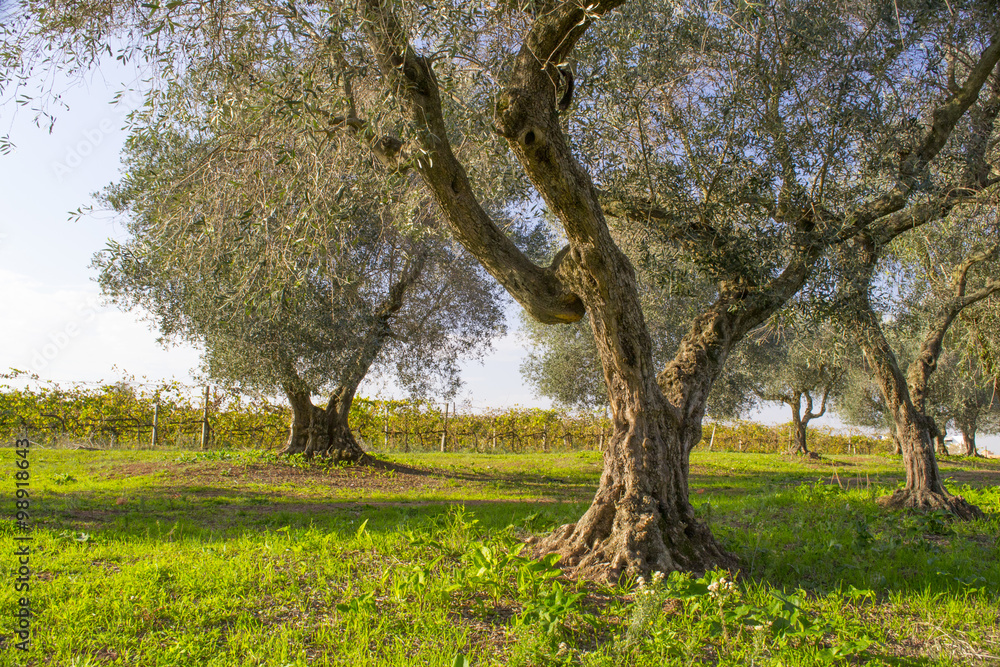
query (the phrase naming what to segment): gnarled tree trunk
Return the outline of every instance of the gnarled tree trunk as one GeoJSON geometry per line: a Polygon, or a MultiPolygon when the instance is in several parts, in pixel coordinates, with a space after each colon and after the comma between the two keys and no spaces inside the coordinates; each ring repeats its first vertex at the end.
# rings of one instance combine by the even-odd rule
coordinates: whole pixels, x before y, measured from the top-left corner
{"type": "MultiPolygon", "coordinates": [[[[610,392],[613,432],[604,449],[605,466],[597,492],[589,509],[575,524],[565,525],[541,542],[540,550],[562,554],[564,561],[586,572],[614,580],[623,573],[669,572],[675,570],[702,571],[714,567],[736,568],[737,560],[717,543],[709,529],[697,519],[688,497],[688,436],[700,432],[702,410],[694,410],[687,419],[681,419],[658,385],[652,364],[651,346],[637,300],[624,294],[603,301],[581,285],[588,307],[610,392]]],[[[600,285],[614,296],[617,285],[633,285],[634,277],[630,266],[622,256],[614,272],[601,277],[600,285]]],[[[704,366],[699,372],[707,382],[710,371],[704,366]]],[[[688,340],[688,345],[712,341],[688,340]]]]}
{"type": "Polygon", "coordinates": [[[786,402],[792,410],[793,440],[788,449],[788,454],[808,454],[807,439],[807,434],[806,429],[808,420],[803,420],[801,412],[801,400],[802,396],[801,392],[798,392],[786,402]]]}
{"type": "Polygon", "coordinates": [[[919,413],[911,401],[907,385],[893,353],[879,330],[874,332],[870,325],[875,323],[874,314],[869,312],[870,316],[866,332],[858,338],[875,372],[880,387],[892,414],[895,425],[895,432],[902,450],[906,479],[904,488],[880,500],[881,504],[889,508],[905,508],[925,510],[944,509],[963,519],[979,518],[983,516],[981,510],[961,497],[950,494],[944,487],[934,453],[934,441],[931,425],[925,416],[919,413]]]}
{"type": "Polygon", "coordinates": [[[982,516],[981,511],[960,497],[951,495],[944,487],[934,453],[934,442],[930,424],[924,415],[919,414],[911,401],[907,385],[895,357],[880,331],[872,328],[875,321],[874,313],[869,312],[865,314],[866,325],[862,325],[863,334],[857,337],[873,369],[887,405],[892,411],[896,434],[901,445],[906,478],[904,488],[879,501],[888,508],[909,508],[927,510],[944,509],[962,518],[970,519],[982,516]]]}
{"type": "Polygon", "coordinates": [[[289,438],[281,454],[303,453],[308,459],[316,456],[329,457],[337,461],[356,463],[364,463],[370,458],[359,445],[349,426],[348,417],[350,409],[350,400],[343,400],[344,390],[340,387],[325,409],[313,404],[308,392],[300,389],[286,392],[292,411],[289,438]]]}
{"type": "Polygon", "coordinates": [[[891,437],[893,444],[893,455],[903,455],[903,448],[902,441],[899,434],[898,430],[894,421],[891,427],[891,437]]]}
{"type": "Polygon", "coordinates": [[[933,427],[933,435],[935,442],[937,456],[946,456],[950,455],[946,441],[947,431],[946,426],[938,424],[938,420],[933,419],[928,416],[933,427]]]}

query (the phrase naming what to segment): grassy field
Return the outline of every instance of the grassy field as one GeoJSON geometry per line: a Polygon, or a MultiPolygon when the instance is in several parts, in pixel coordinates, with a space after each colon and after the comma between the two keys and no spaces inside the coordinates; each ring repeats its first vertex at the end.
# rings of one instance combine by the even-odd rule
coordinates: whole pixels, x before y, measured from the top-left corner
{"type": "MultiPolygon", "coordinates": [[[[47,449],[31,451],[33,644],[28,654],[15,649],[15,524],[8,518],[1,525],[7,580],[1,587],[0,665],[268,665],[809,665],[822,664],[937,665],[1000,664],[1000,461],[948,459],[940,463],[952,490],[979,504],[990,518],[971,524],[952,524],[945,516],[886,514],[873,501],[900,483],[901,461],[892,457],[832,456],[816,461],[764,454],[698,453],[692,457],[691,492],[699,512],[723,543],[742,559],[739,576],[719,572],[600,586],[567,578],[552,559],[533,560],[523,540],[579,517],[594,492],[601,466],[599,453],[498,455],[422,454],[386,456],[394,467],[382,470],[314,466],[251,452],[76,451],[47,449]]],[[[2,492],[13,507],[15,453],[6,449],[2,492]]]]}

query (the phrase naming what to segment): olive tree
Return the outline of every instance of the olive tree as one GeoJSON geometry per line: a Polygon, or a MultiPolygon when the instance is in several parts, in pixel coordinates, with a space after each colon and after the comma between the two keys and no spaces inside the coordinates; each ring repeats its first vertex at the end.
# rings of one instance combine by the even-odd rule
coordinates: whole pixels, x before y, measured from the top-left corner
{"type": "Polygon", "coordinates": [[[839,335],[828,326],[816,325],[804,321],[792,326],[765,330],[750,339],[739,359],[742,372],[758,405],[762,402],[781,402],[790,409],[792,418],[792,439],[787,452],[793,454],[808,454],[807,431],[809,422],[826,414],[828,405],[841,389],[845,373],[843,343],[839,335]]]}
{"type": "Polygon", "coordinates": [[[213,76],[190,72],[185,77],[185,103],[135,115],[127,145],[123,178],[102,195],[106,203],[125,216],[131,239],[96,256],[103,292],[124,307],[140,306],[150,313],[164,339],[183,339],[204,347],[204,368],[210,378],[269,394],[283,391],[293,411],[285,453],[325,454],[349,462],[369,459],[351,432],[348,417],[358,387],[372,372],[392,376],[412,394],[453,393],[459,382],[459,359],[481,354],[504,328],[504,299],[468,254],[451,241],[427,203],[411,197],[412,186],[392,182],[364,163],[341,141],[317,138],[296,116],[262,102],[249,88],[229,86],[230,102],[224,117],[207,116],[205,100],[217,83],[213,76]],[[323,406],[313,405],[313,395],[329,394],[323,406]]]}
{"type": "MultiPolygon", "coordinates": [[[[528,0],[523,3],[360,1],[348,3],[115,3],[85,6],[54,1],[24,4],[28,37],[66,46],[58,55],[76,63],[99,51],[104,35],[116,32],[160,65],[271,59],[306,51],[332,73],[320,87],[307,82],[285,102],[313,118],[317,127],[362,141],[387,170],[419,178],[454,236],[536,321],[556,325],[589,318],[608,391],[614,432],[605,450],[605,468],[591,506],[578,521],[557,530],[537,545],[593,576],[736,565],[695,514],[688,497],[688,454],[700,437],[708,397],[735,345],[797,294],[831,250],[923,225],[923,211],[969,195],[939,168],[944,149],[959,140],[1000,56],[1000,29],[992,2],[736,2],[627,2],[623,0],[528,0]],[[691,319],[671,361],[657,367],[632,262],[612,236],[609,218],[652,240],[649,264],[667,267],[684,260],[716,284],[716,298],[691,319]],[[490,206],[476,157],[493,151],[525,178],[525,197],[542,201],[566,243],[548,265],[539,264],[503,232],[490,206]]],[[[224,114],[225,94],[212,106],[224,114]]]]}
{"type": "MultiPolygon", "coordinates": [[[[934,202],[924,213],[930,220],[915,234],[892,245],[896,235],[890,232],[880,238],[865,233],[850,251],[844,250],[841,258],[849,278],[845,279],[837,312],[864,353],[884,399],[884,405],[900,447],[907,476],[905,487],[883,501],[887,506],[947,510],[967,519],[982,516],[979,509],[945,490],[935,458],[935,443],[941,433],[927,406],[931,377],[936,369],[949,329],[963,310],[999,292],[1000,229],[993,200],[985,197],[996,180],[989,153],[990,139],[979,140],[972,132],[958,163],[962,166],[954,179],[965,187],[955,189],[965,195],[946,194],[946,198],[961,197],[958,201],[934,202]],[[908,364],[904,366],[884,330],[888,310],[874,292],[879,267],[890,274],[893,288],[908,293],[905,300],[915,304],[906,312],[916,349],[908,364]],[[907,262],[904,257],[915,245],[931,255],[927,262],[907,262]],[[902,255],[905,261],[891,261],[893,252],[902,255]]],[[[1000,75],[994,73],[991,92],[976,110],[976,116],[987,115],[990,122],[971,126],[991,133],[1000,107],[1000,75]]],[[[896,326],[907,326],[907,322],[897,317],[896,326]]],[[[913,221],[903,220],[901,226],[909,226],[913,221]]]]}

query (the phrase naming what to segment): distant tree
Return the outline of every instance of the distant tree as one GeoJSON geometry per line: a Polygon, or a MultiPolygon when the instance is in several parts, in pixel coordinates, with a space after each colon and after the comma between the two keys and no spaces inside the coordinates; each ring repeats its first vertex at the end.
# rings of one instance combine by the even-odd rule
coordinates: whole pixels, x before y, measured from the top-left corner
{"type": "MultiPolygon", "coordinates": [[[[931,433],[937,455],[949,455],[945,440],[949,429],[962,432],[966,455],[975,455],[975,433],[984,426],[982,432],[993,433],[999,427],[995,423],[998,408],[995,376],[988,372],[990,358],[989,341],[979,333],[985,308],[975,307],[962,312],[960,320],[949,332],[936,363],[935,371],[930,375],[925,406],[926,414],[932,421],[931,433]]],[[[873,371],[859,350],[855,357],[845,361],[846,372],[842,390],[833,407],[838,416],[847,423],[888,431],[893,440],[896,454],[902,454],[902,444],[896,432],[896,424],[882,394],[873,371]]],[[[912,326],[920,319],[905,316],[883,325],[902,368],[909,368],[919,352],[926,332],[912,326]]]]}
{"type": "MultiPolygon", "coordinates": [[[[944,487],[935,458],[935,445],[941,433],[928,407],[929,380],[936,369],[950,327],[962,311],[1000,291],[1000,222],[997,218],[995,205],[968,198],[944,207],[938,202],[926,210],[931,222],[922,226],[920,235],[906,237],[891,245],[895,235],[891,233],[880,239],[865,234],[852,248],[842,250],[841,261],[849,268],[835,312],[857,341],[874,373],[902,451],[907,477],[906,486],[885,500],[887,506],[929,509],[943,508],[965,518],[979,517],[982,512],[959,497],[950,495],[944,487]],[[906,366],[898,353],[905,353],[905,345],[893,345],[885,330],[887,320],[894,327],[908,330],[916,350],[906,366]],[[904,310],[893,315],[874,289],[881,284],[903,293],[904,310]],[[929,262],[905,261],[914,250],[934,254],[929,262]],[[884,277],[875,278],[880,266],[884,277]]],[[[980,178],[987,184],[1000,180],[990,174],[991,164],[980,165],[978,175],[974,168],[983,155],[968,150],[960,161],[966,178],[980,178]]],[[[994,86],[979,113],[990,113],[990,128],[1000,110],[1000,75],[994,76],[994,86]]],[[[969,141],[970,146],[984,152],[990,142],[969,141]]],[[[913,220],[900,220],[900,228],[910,228],[913,220]]],[[[970,184],[970,191],[986,195],[990,190],[977,190],[970,184]]]]}
{"type": "Polygon", "coordinates": [[[452,393],[459,383],[459,359],[481,354],[505,327],[502,294],[465,251],[451,241],[426,202],[410,197],[411,190],[360,161],[350,144],[323,136],[319,141],[297,117],[259,106],[248,88],[222,118],[203,115],[197,92],[211,95],[214,79],[189,73],[186,104],[174,108],[167,130],[164,118],[135,117],[125,156],[125,176],[102,195],[107,204],[125,216],[132,239],[96,256],[103,292],[123,307],[142,306],[152,315],[164,339],[183,339],[204,346],[204,367],[210,378],[267,393],[283,392],[293,408],[286,453],[322,454],[353,462],[367,459],[347,421],[358,386],[372,371],[391,375],[412,394],[452,393]],[[312,395],[329,394],[324,406],[313,405],[312,395]]]}
{"type": "Polygon", "coordinates": [[[831,400],[841,389],[845,373],[842,350],[843,342],[829,326],[800,323],[783,329],[768,329],[750,338],[738,360],[741,372],[758,404],[762,402],[781,402],[791,409],[793,437],[788,451],[793,454],[808,454],[807,435],[807,423],[824,415],[831,400]]]}

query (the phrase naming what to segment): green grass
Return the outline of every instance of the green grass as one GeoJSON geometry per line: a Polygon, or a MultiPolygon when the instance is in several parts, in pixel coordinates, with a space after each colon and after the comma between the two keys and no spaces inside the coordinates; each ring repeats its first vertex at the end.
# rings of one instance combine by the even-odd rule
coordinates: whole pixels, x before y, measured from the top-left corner
{"type": "MultiPolygon", "coordinates": [[[[600,454],[592,452],[512,455],[392,454],[395,471],[313,466],[250,452],[74,451],[37,449],[30,454],[34,541],[32,557],[33,648],[27,655],[13,648],[14,557],[4,560],[10,582],[0,587],[0,665],[455,665],[467,658],[470,665],[813,665],[817,664],[948,665],[997,664],[1000,653],[1000,519],[1000,462],[951,458],[940,464],[952,490],[979,504],[989,517],[976,523],[953,523],[938,515],[909,516],[882,512],[873,502],[901,481],[898,457],[833,456],[813,461],[763,454],[697,453],[692,457],[691,494],[700,516],[742,563],[741,574],[731,588],[720,573],[603,587],[558,576],[558,564],[532,560],[522,541],[577,518],[587,506],[600,475],[600,454]]],[[[13,496],[14,451],[1,450],[9,459],[0,486],[13,496]]],[[[0,523],[3,553],[14,553],[14,524],[0,523]]]]}

